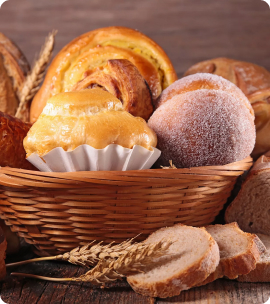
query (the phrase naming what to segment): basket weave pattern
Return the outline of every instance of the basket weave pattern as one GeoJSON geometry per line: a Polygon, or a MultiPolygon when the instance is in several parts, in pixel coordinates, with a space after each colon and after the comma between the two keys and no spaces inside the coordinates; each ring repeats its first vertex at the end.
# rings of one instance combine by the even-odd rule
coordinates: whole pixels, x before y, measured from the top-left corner
{"type": "Polygon", "coordinates": [[[244,160],[223,166],[201,167],[186,169],[156,169],[120,172],[120,171],[81,172],[59,173],[47,173],[17,169],[5,168],[0,168],[0,216],[12,230],[25,239],[27,243],[33,244],[41,255],[49,255],[62,253],[70,250],[79,245],[83,245],[93,240],[108,242],[114,241],[117,243],[140,234],[138,240],[143,239],[152,232],[161,227],[173,225],[180,222],[187,225],[200,226],[210,224],[222,208],[233,189],[237,177],[250,168],[253,160],[249,157],[244,160]]]}

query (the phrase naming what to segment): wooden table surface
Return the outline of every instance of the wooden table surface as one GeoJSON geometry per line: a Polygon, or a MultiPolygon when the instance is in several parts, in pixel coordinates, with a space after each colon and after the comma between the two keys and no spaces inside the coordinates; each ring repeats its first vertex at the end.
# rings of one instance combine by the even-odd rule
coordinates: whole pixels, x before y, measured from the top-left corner
{"type": "MultiPolygon", "coordinates": [[[[140,0],[133,1],[123,0],[10,0],[2,5],[0,12],[0,30],[17,43],[31,63],[39,50],[47,33],[53,29],[58,29],[55,52],[59,51],[63,46],[78,35],[96,28],[114,25],[126,26],[137,29],[148,35],[163,47],[171,59],[180,78],[185,70],[193,64],[199,61],[211,58],[223,56],[253,62],[270,69],[270,10],[267,4],[260,0],[140,0]]],[[[84,283],[57,284],[26,279],[17,279],[9,276],[0,286],[0,294],[3,300],[9,304],[82,303],[161,303],[230,304],[265,303],[270,296],[270,284],[240,283],[235,281],[219,280],[209,285],[183,292],[180,296],[167,299],[151,299],[135,294],[125,282],[118,282],[111,289],[101,290],[84,283]]],[[[77,276],[83,273],[85,269],[62,263],[45,262],[27,266],[22,266],[13,270],[50,276],[61,277],[77,276]]],[[[26,258],[33,256],[30,251],[14,259],[26,258]]]]}

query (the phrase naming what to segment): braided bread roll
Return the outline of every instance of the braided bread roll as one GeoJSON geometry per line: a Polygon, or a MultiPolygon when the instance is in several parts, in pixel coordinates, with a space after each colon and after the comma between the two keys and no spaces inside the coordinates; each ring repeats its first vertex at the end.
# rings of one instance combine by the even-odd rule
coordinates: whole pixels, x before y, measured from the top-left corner
{"type": "Polygon", "coordinates": [[[50,97],[62,92],[71,91],[73,87],[85,77],[85,73],[99,67],[106,65],[108,60],[113,59],[126,59],[136,66],[139,71],[148,84],[152,93],[154,100],[158,97],[163,89],[164,89],[176,80],[177,76],[171,62],[162,48],[148,37],[135,30],[123,27],[110,27],[99,29],[83,34],[64,47],[55,58],[49,68],[42,87],[36,95],[32,103],[30,116],[31,122],[36,121],[47,101],[50,97]]]}

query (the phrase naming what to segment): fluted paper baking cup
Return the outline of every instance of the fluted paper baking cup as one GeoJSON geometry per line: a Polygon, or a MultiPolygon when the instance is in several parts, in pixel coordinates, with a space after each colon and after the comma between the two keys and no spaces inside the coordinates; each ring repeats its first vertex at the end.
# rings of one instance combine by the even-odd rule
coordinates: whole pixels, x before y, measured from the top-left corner
{"type": "Polygon", "coordinates": [[[161,151],[153,147],[151,151],[141,146],[136,145],[131,149],[125,148],[119,145],[112,144],[103,149],[96,149],[88,145],[82,145],[73,150],[68,152],[59,147],[52,150],[46,154],[41,158],[38,154],[33,153],[26,159],[42,172],[64,172],[87,171],[121,171],[134,170],[149,169],[155,162],[160,157],[161,151]]]}

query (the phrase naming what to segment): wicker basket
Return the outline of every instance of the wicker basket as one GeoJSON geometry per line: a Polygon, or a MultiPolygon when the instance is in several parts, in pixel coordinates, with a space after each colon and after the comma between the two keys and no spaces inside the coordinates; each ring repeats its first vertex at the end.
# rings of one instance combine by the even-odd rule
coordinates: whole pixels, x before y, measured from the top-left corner
{"type": "Polygon", "coordinates": [[[188,225],[199,226],[210,224],[222,208],[233,189],[237,177],[250,168],[253,160],[249,157],[244,160],[223,166],[201,167],[186,169],[154,169],[122,172],[114,171],[55,173],[47,173],[7,168],[0,168],[0,217],[21,237],[25,238],[26,242],[34,245],[40,255],[48,255],[66,252],[79,245],[83,245],[93,240],[108,242],[114,241],[117,243],[140,234],[139,239],[143,239],[152,232],[161,227],[168,226],[181,222],[188,225]]]}

